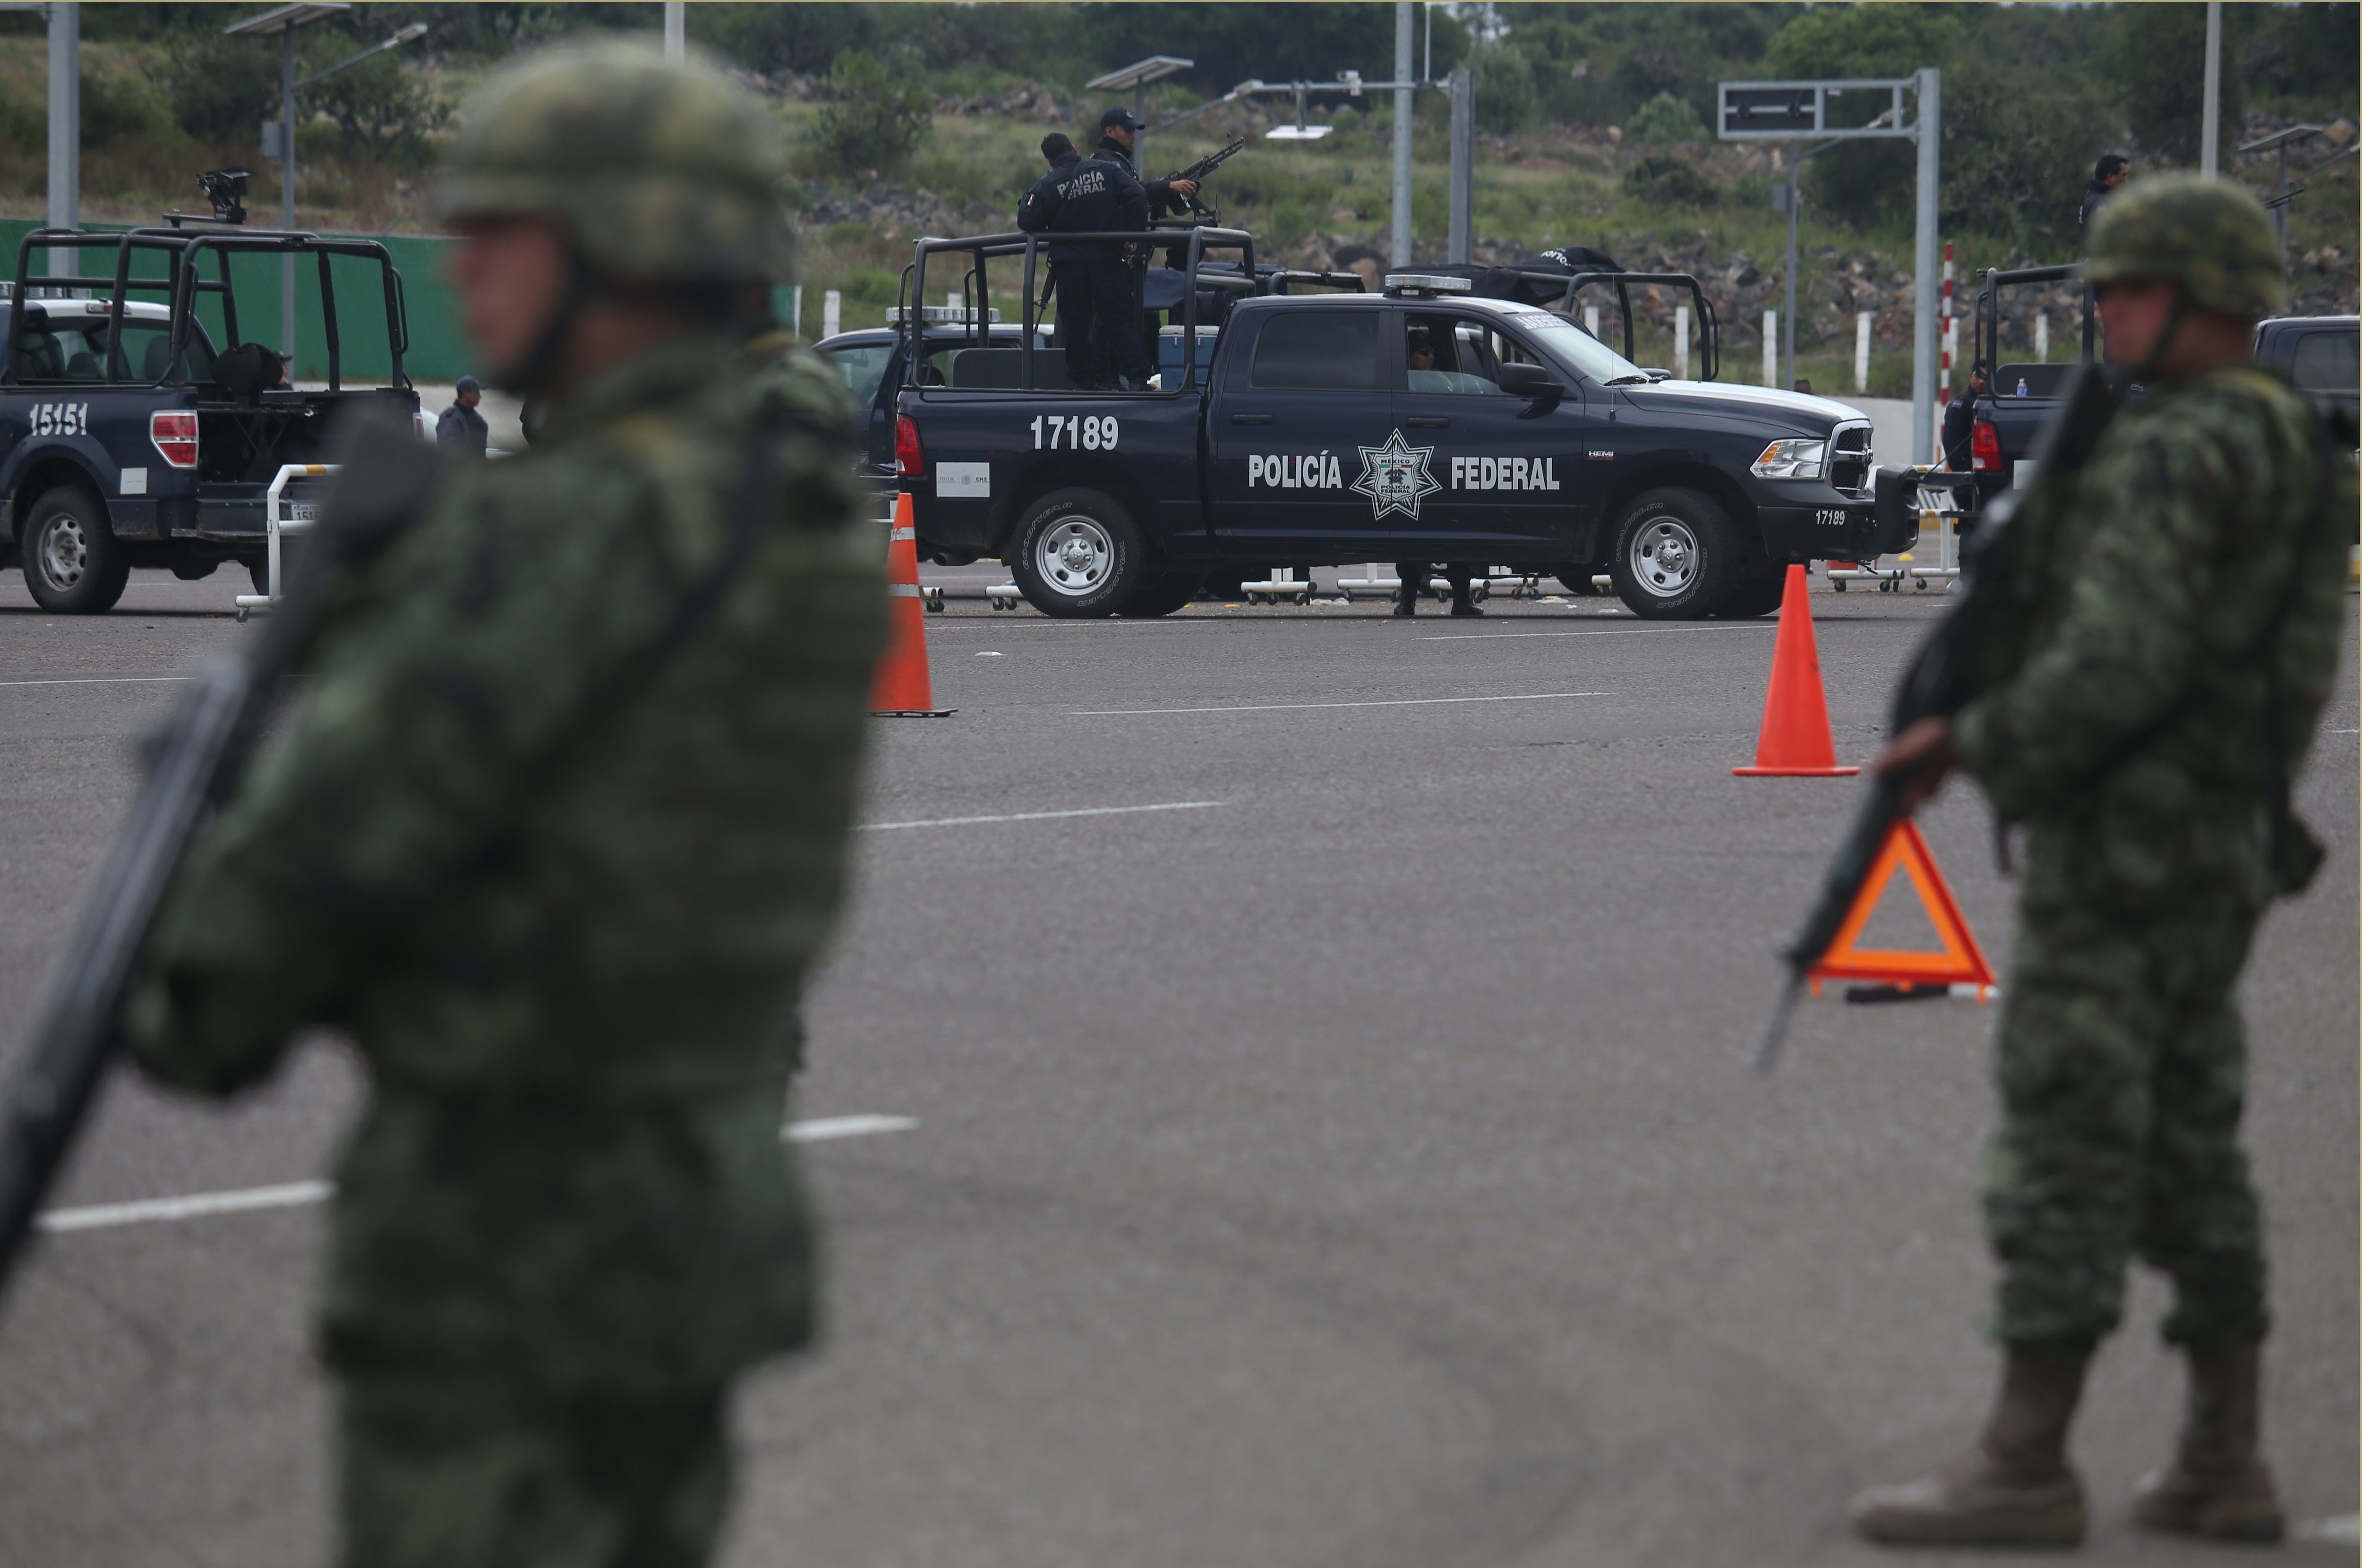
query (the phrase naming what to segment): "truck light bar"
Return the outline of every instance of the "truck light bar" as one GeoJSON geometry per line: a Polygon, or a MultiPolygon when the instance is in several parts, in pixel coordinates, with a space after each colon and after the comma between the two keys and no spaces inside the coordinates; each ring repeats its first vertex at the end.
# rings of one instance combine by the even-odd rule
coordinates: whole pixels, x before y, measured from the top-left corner
{"type": "Polygon", "coordinates": [[[1383,280],[1383,291],[1389,295],[1427,295],[1472,293],[1473,285],[1469,280],[1456,277],[1410,273],[1386,274],[1383,280]]]}
{"type": "MultiPolygon", "coordinates": [[[[944,323],[975,324],[978,319],[978,312],[973,308],[932,305],[921,307],[920,320],[928,324],[944,323]]],[[[889,325],[900,325],[908,319],[908,307],[898,305],[888,308],[887,320],[889,325]]],[[[999,324],[1002,319],[1000,310],[993,308],[985,313],[983,319],[988,324],[999,324]]]]}

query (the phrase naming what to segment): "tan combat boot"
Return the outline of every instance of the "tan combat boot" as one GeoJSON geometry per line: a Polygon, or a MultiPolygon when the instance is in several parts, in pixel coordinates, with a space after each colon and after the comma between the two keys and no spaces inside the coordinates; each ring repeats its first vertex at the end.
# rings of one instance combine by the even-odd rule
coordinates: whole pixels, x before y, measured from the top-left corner
{"type": "Polygon", "coordinates": [[[2229,1540],[2272,1542],[2281,1540],[2286,1522],[2268,1469],[2257,1454],[2259,1429],[2259,1345],[2188,1353],[2190,1377],[2187,1410],[2172,1463],[2142,1478],[2136,1491],[2135,1519],[2142,1527],[2229,1540]]]}
{"type": "Polygon", "coordinates": [[[1900,1544],[1985,1545],[2074,1545],[2082,1540],[2087,1521],[2082,1487],[2065,1457],[2068,1429],[2080,1397],[2089,1356],[2013,1348],[2008,1352],[1999,1397],[1978,1446],[1933,1474],[1905,1484],[1871,1489],[1857,1496],[1849,1510],[1857,1531],[1872,1540],[1900,1544]]]}

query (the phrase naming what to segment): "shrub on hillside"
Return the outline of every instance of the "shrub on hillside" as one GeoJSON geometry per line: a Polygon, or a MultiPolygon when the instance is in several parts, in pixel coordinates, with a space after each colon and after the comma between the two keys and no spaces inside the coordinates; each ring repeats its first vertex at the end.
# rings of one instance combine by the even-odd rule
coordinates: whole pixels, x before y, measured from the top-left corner
{"type": "Polygon", "coordinates": [[[813,136],[821,150],[842,170],[893,169],[907,161],[931,127],[933,97],[923,86],[900,84],[883,62],[863,50],[851,50],[839,57],[827,80],[831,100],[817,116],[813,136]]]}
{"type": "Polygon", "coordinates": [[[1707,129],[1690,102],[1671,93],[1661,93],[1641,105],[1626,122],[1624,128],[1628,138],[1648,142],[1692,142],[1706,140],[1707,129]]]}
{"type": "Polygon", "coordinates": [[[1718,204],[1725,193],[1722,188],[1685,159],[1671,154],[1651,154],[1641,159],[1624,172],[1621,184],[1627,193],[1654,204],[1705,207],[1718,204]]]}

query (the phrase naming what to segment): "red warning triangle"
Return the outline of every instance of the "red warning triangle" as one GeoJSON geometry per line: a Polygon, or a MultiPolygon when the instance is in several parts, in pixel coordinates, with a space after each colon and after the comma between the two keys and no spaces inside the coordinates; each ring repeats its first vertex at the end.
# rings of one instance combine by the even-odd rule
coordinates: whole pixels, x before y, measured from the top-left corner
{"type": "Polygon", "coordinates": [[[1907,818],[1896,822],[1827,954],[1807,972],[1810,977],[1904,984],[1955,983],[1974,985],[1981,990],[1993,987],[1996,978],[1915,823],[1907,818]],[[1893,882],[1898,869],[1906,875],[1941,944],[1941,952],[1860,948],[1855,944],[1893,882]]]}

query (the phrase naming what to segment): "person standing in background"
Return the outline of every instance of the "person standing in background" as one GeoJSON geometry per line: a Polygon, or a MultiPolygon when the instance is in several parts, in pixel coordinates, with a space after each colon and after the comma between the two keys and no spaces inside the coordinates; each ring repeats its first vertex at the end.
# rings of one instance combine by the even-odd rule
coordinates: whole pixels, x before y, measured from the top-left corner
{"type": "Polygon", "coordinates": [[[436,444],[458,456],[482,458],[488,453],[489,424],[477,410],[481,399],[480,382],[471,374],[459,377],[455,387],[455,400],[438,418],[436,429],[436,444]]]}

